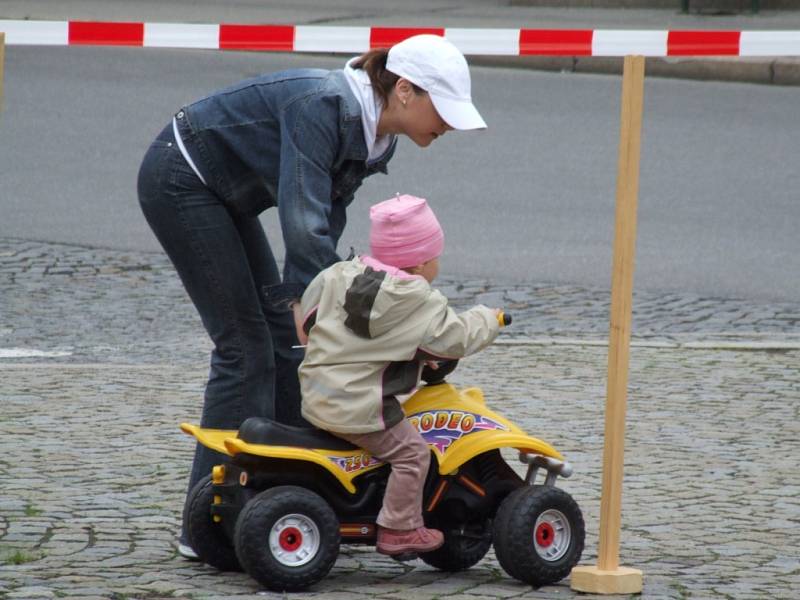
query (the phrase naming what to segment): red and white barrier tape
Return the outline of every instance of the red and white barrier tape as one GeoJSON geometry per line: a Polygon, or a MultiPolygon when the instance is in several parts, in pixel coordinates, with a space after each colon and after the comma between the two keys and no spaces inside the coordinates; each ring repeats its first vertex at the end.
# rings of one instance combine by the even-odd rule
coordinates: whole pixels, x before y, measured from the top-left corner
{"type": "Polygon", "coordinates": [[[412,35],[430,33],[447,36],[466,55],[486,55],[615,56],[634,54],[659,57],[669,56],[800,56],[800,31],[721,31],[564,29],[560,30],[452,28],[422,28],[277,25],[195,24],[109,22],[0,20],[0,32],[6,32],[6,45],[102,45],[300,52],[360,53],[372,48],[390,46],[412,35]]]}

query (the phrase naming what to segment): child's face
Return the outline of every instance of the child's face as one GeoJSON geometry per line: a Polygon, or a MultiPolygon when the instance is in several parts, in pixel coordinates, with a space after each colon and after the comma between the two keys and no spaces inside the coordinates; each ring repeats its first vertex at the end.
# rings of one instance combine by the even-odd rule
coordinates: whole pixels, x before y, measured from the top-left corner
{"type": "Polygon", "coordinates": [[[417,274],[421,275],[423,277],[430,283],[438,276],[439,268],[439,258],[437,257],[427,262],[420,266],[417,274]]]}

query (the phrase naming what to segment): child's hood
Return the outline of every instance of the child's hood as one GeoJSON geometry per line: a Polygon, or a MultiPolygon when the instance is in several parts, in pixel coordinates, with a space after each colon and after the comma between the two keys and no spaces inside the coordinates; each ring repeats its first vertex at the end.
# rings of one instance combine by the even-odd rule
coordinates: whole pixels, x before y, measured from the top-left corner
{"type": "Polygon", "coordinates": [[[361,271],[354,276],[346,291],[344,307],[346,315],[345,325],[361,337],[377,338],[412,318],[414,314],[427,300],[431,292],[430,284],[422,277],[408,274],[395,268],[385,265],[370,257],[359,257],[351,262],[361,271]]]}

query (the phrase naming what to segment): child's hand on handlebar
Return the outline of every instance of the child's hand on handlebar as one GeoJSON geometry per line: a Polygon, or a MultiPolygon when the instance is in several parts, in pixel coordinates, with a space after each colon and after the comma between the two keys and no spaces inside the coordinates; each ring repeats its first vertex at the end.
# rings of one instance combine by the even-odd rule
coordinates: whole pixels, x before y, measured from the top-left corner
{"type": "Polygon", "coordinates": [[[500,326],[501,327],[505,327],[511,324],[512,320],[511,315],[505,312],[501,309],[495,308],[493,310],[496,318],[500,326]]]}

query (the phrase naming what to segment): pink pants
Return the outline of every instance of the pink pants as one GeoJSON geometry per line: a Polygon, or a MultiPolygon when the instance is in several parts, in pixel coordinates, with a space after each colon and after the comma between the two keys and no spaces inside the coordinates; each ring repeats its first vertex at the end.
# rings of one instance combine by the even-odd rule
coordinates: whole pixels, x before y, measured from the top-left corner
{"type": "Polygon", "coordinates": [[[391,468],[382,507],[377,519],[378,525],[391,529],[410,530],[423,526],[422,509],[423,488],[430,464],[430,450],[421,435],[406,419],[387,430],[362,434],[348,434],[333,432],[337,436],[363,448],[376,457],[391,464],[391,468]]]}

